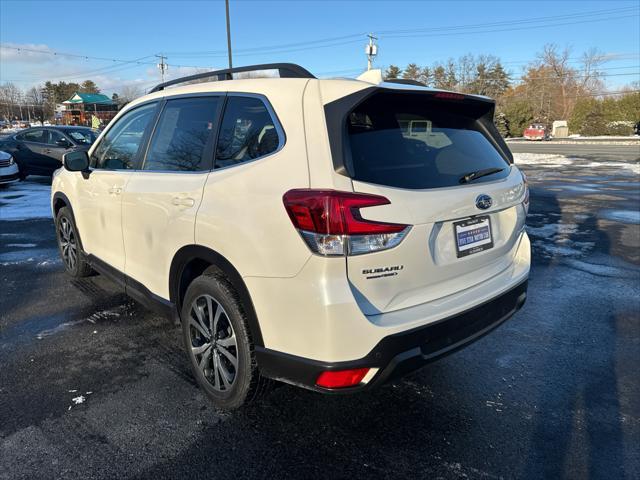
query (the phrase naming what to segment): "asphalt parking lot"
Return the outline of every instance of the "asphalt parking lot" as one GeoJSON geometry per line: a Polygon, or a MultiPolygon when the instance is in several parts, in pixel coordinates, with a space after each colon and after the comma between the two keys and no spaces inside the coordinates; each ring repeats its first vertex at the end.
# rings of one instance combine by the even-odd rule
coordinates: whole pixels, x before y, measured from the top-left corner
{"type": "Polygon", "coordinates": [[[528,227],[534,249],[528,303],[512,320],[475,344],[406,378],[360,395],[328,397],[286,386],[276,389],[257,405],[231,415],[214,410],[194,382],[180,344],[178,328],[126,298],[107,279],[97,276],[73,282],[65,275],[57,254],[52,221],[47,216],[48,187],[46,179],[36,178],[0,191],[0,479],[35,478],[175,478],[179,477],[270,478],[640,478],[640,152],[640,146],[551,148],[546,145],[512,145],[518,163],[529,176],[532,196],[528,227]]]}

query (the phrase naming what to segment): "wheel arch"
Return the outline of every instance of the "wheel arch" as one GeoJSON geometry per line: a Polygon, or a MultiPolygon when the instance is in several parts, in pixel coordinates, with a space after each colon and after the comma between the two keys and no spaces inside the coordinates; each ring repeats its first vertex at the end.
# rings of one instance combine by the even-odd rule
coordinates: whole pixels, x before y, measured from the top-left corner
{"type": "Polygon", "coordinates": [[[226,277],[239,295],[246,313],[254,345],[264,347],[260,326],[250,294],[240,274],[231,263],[221,254],[209,248],[199,245],[187,245],[177,251],[172,261],[169,274],[169,287],[170,301],[175,305],[178,312],[182,310],[182,300],[189,284],[197,277],[208,271],[218,271],[226,277]]]}
{"type": "Polygon", "coordinates": [[[60,192],[56,192],[53,196],[52,201],[52,209],[54,220],[57,216],[57,213],[61,208],[66,207],[71,211],[73,217],[73,211],[71,205],[71,203],[68,198],[64,193],[60,192]]]}
{"type": "Polygon", "coordinates": [[[69,199],[64,193],[60,192],[56,192],[52,198],[51,206],[55,225],[58,213],[61,208],[66,207],[69,211],[74,225],[75,225],[78,242],[81,249],[84,250],[82,241],[82,237],[78,228],[73,209],[71,203],[69,199]]]}

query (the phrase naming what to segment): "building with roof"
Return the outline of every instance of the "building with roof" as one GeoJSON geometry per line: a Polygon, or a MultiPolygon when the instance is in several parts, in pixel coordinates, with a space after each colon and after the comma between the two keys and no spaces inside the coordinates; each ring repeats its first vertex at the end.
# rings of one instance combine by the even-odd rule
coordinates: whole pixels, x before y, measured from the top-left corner
{"type": "Polygon", "coordinates": [[[86,93],[76,92],[67,100],[63,102],[65,109],[62,116],[62,120],[64,124],[73,125],[91,125],[92,117],[95,116],[100,119],[102,124],[106,124],[116,115],[118,108],[117,104],[106,95],[97,93],[86,93]]]}

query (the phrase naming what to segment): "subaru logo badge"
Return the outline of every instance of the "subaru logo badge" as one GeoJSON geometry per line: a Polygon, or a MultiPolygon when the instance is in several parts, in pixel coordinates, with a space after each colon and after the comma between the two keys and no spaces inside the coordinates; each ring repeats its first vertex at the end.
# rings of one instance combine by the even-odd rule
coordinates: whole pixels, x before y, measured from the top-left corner
{"type": "Polygon", "coordinates": [[[488,195],[484,194],[480,194],[476,199],[476,205],[478,209],[486,210],[487,209],[491,207],[493,203],[492,198],[488,195]]]}

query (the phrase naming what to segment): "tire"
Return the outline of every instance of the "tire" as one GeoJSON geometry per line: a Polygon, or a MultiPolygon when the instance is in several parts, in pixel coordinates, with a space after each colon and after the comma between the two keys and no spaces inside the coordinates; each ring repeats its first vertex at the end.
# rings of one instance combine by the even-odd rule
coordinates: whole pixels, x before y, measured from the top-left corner
{"type": "Polygon", "coordinates": [[[87,261],[81,247],[81,243],[73,217],[68,207],[62,207],[58,212],[56,219],[56,235],[59,252],[64,264],[66,273],[75,278],[86,277],[94,273],[87,261]]]}
{"type": "Polygon", "coordinates": [[[232,286],[224,276],[215,274],[204,274],[193,281],[189,286],[184,298],[181,315],[181,321],[184,344],[193,373],[198,383],[218,409],[235,410],[258,399],[271,382],[259,375],[253,345],[245,311],[241,301],[232,286]]]}

